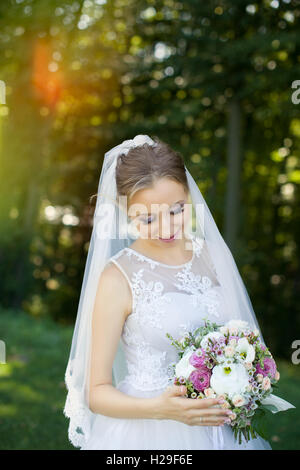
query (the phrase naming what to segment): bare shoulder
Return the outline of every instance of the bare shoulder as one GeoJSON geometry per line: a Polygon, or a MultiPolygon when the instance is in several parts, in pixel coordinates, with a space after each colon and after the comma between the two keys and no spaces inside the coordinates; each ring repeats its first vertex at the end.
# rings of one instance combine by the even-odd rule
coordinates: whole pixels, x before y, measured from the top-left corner
{"type": "Polygon", "coordinates": [[[125,318],[131,311],[131,292],[126,279],[123,274],[120,270],[113,262],[109,262],[102,271],[100,276],[98,288],[101,293],[105,293],[105,296],[109,296],[110,298],[115,300],[118,304],[118,306],[124,310],[125,318]]]}

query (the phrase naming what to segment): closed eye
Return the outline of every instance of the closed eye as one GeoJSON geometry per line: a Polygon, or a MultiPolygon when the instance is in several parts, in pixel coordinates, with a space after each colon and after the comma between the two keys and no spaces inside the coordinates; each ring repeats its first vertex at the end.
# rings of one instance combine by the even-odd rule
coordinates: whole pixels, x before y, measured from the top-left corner
{"type": "MultiPolygon", "coordinates": [[[[173,216],[178,214],[184,212],[185,206],[184,208],[184,204],[182,204],[177,207],[177,208],[170,211],[170,215],[172,215],[173,216]]],[[[155,216],[154,218],[150,216],[147,218],[143,219],[139,219],[144,225],[148,225],[153,222],[154,219],[155,221],[155,216]]]]}
{"type": "Polygon", "coordinates": [[[181,212],[184,212],[184,206],[180,206],[177,210],[174,210],[170,211],[171,216],[172,215],[175,215],[181,212]]]}
{"type": "Polygon", "coordinates": [[[172,215],[175,215],[181,212],[184,212],[185,206],[184,208],[184,203],[182,204],[180,204],[177,206],[178,207],[170,211],[171,216],[172,215]]]}

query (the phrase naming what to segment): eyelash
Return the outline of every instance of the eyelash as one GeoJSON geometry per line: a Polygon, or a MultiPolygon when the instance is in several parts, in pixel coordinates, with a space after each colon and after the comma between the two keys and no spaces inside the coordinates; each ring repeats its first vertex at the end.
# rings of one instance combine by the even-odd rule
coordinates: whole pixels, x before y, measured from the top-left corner
{"type": "MultiPolygon", "coordinates": [[[[174,211],[174,210],[169,213],[172,215],[176,215],[181,212],[184,212],[184,206],[181,206],[179,210],[178,211],[174,211]]],[[[142,223],[146,225],[148,225],[152,222],[150,219],[150,222],[148,217],[147,221],[143,220],[141,220],[142,223]]]]}

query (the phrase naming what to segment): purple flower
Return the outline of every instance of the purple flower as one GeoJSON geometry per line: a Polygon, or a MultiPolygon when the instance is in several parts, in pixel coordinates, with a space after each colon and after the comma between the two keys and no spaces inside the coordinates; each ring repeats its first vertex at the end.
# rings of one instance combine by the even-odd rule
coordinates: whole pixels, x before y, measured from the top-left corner
{"type": "Polygon", "coordinates": [[[223,335],[223,337],[221,337],[215,340],[214,345],[218,347],[219,347],[223,346],[226,341],[226,339],[223,335]]]}
{"type": "Polygon", "coordinates": [[[210,381],[211,373],[209,369],[205,367],[202,367],[202,368],[195,370],[190,374],[189,379],[192,383],[195,389],[199,391],[203,391],[205,389],[209,387],[210,381]]]}
{"type": "Polygon", "coordinates": [[[201,351],[202,353],[200,357],[195,351],[190,357],[189,360],[190,364],[197,368],[201,368],[201,367],[205,366],[205,361],[206,357],[205,356],[205,352],[203,348],[201,348],[201,351]]]}
{"type": "Polygon", "coordinates": [[[259,362],[256,366],[256,371],[257,375],[259,373],[263,375],[264,377],[270,374],[272,378],[275,378],[276,370],[277,370],[275,361],[271,358],[270,357],[266,357],[264,360],[264,365],[262,369],[259,362]]]}
{"type": "Polygon", "coordinates": [[[240,336],[234,335],[230,335],[229,338],[229,340],[236,339],[238,341],[240,338],[240,336]]]}

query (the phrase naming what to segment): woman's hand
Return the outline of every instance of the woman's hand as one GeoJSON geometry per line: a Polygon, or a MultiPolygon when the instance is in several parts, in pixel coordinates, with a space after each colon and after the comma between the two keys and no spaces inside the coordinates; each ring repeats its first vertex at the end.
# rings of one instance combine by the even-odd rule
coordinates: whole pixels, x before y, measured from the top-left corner
{"type": "Polygon", "coordinates": [[[191,399],[184,396],[186,394],[187,390],[185,386],[171,385],[163,393],[156,397],[157,411],[157,419],[170,419],[179,421],[192,426],[216,426],[231,422],[229,416],[233,413],[229,410],[216,407],[217,405],[221,406],[218,398],[191,399]]]}

